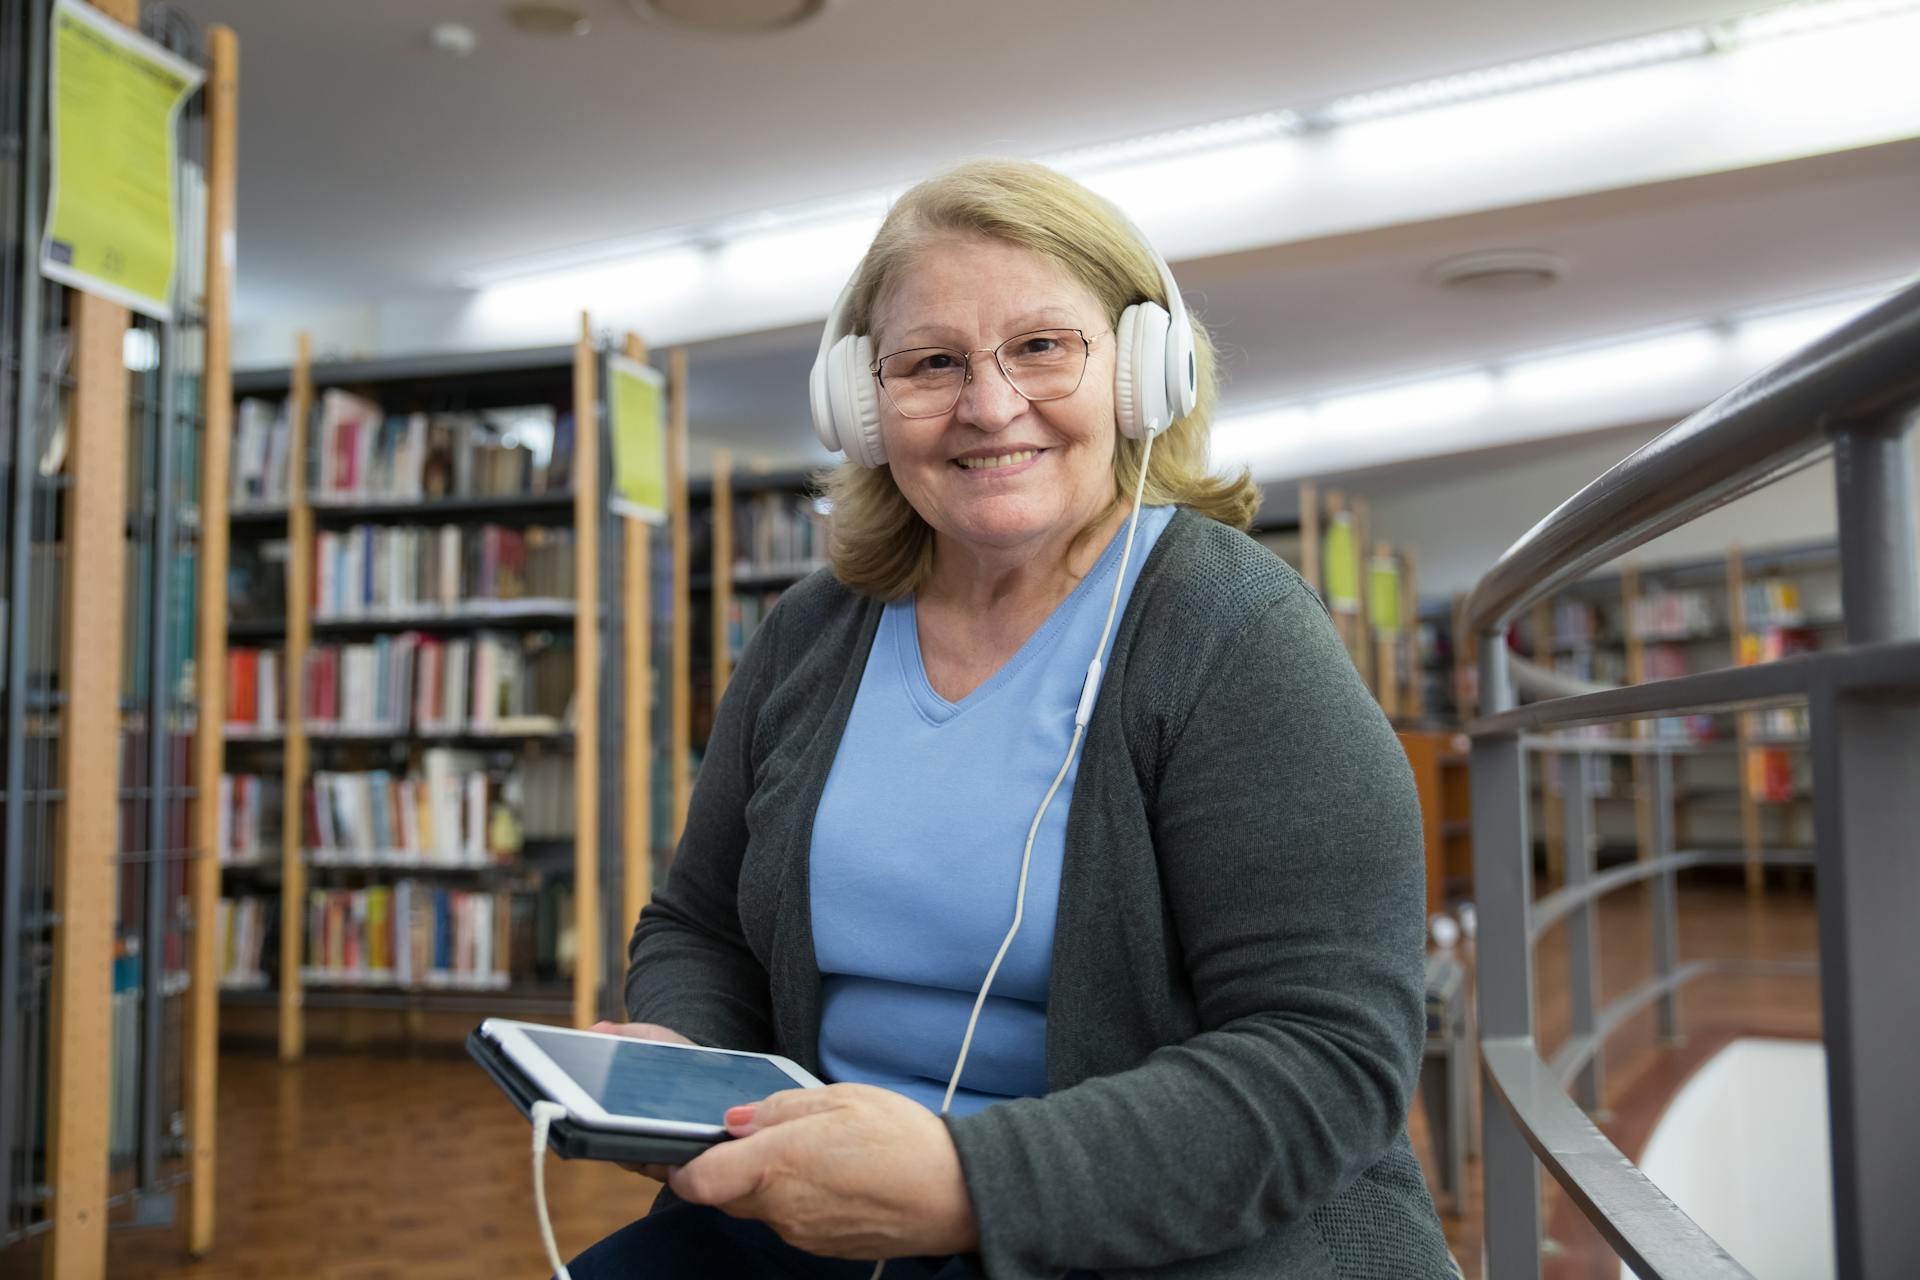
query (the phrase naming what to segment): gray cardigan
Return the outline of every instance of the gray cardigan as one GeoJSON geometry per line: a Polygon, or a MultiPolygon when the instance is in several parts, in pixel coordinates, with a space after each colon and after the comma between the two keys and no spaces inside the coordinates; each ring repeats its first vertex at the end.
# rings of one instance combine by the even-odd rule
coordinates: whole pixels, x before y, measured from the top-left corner
{"type": "MultiPolygon", "coordinates": [[[[979,1267],[996,1280],[1089,1268],[1114,1277],[1437,1277],[1449,1274],[1445,1244],[1404,1124],[1423,1046],[1423,864],[1417,796],[1398,741],[1355,673],[1316,597],[1283,562],[1236,530],[1182,510],[1149,556],[1117,631],[1071,799],[1048,995],[1045,1097],[1010,1100],[949,1123],[980,1226],[979,1267]]],[[[627,1010],[707,1044],[783,1053],[817,1073],[820,984],[810,930],[809,856],[812,821],[857,690],[882,608],[821,571],[789,591],[759,630],[721,703],[672,873],[640,918],[629,945],[627,1010]]]]}

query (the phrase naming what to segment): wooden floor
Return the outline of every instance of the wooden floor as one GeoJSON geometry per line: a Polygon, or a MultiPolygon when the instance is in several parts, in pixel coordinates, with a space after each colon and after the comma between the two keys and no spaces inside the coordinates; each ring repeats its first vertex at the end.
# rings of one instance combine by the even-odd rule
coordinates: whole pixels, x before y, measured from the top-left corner
{"type": "MultiPolygon", "coordinates": [[[[476,1067],[455,1053],[331,1054],[318,1049],[302,1064],[286,1068],[258,1052],[228,1052],[222,1059],[218,1239],[208,1259],[188,1260],[175,1230],[118,1230],[111,1238],[109,1275],[119,1280],[317,1277],[326,1280],[471,1280],[476,1277],[538,1277],[546,1274],[531,1202],[528,1127],[476,1067]]],[[[1715,977],[1689,987],[1681,1003],[1686,1042],[1677,1050],[1655,1044],[1649,1015],[1636,1019],[1612,1040],[1605,1096],[1613,1113],[1602,1125],[1630,1156],[1637,1154],[1664,1102],[1710,1050],[1741,1031],[1818,1035],[1817,993],[1811,979],[1715,977]]],[[[1682,957],[1812,955],[1816,943],[1812,900],[1806,893],[1774,893],[1757,909],[1733,886],[1683,889],[1682,957]]],[[[656,1185],[611,1166],[552,1160],[546,1173],[556,1235],[563,1253],[574,1253],[643,1212],[656,1185]]],[[[1603,904],[1601,930],[1605,997],[1625,991],[1651,971],[1642,895],[1626,890],[1603,904]]],[[[1548,1275],[1595,1276],[1604,1247],[1550,1185],[1547,1223],[1555,1245],[1548,1275]]],[[[1550,1053],[1567,1026],[1563,945],[1558,930],[1540,944],[1541,1041],[1550,1053]]],[[[1470,1165],[1466,1215],[1445,1220],[1450,1240],[1469,1277],[1478,1274],[1482,1230],[1477,1165],[1470,1165]]],[[[31,1244],[0,1253],[0,1280],[39,1276],[31,1244]]],[[[1424,1121],[1417,1108],[1412,1121],[1416,1146],[1426,1156],[1424,1121]]]]}

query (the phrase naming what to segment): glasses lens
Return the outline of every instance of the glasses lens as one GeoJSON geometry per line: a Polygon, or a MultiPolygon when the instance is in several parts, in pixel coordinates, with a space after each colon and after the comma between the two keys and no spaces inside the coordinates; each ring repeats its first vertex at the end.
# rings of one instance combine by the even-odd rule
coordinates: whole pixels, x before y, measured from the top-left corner
{"type": "Polygon", "coordinates": [[[1038,331],[1017,336],[1002,344],[997,353],[1002,368],[1017,391],[1028,400],[1047,400],[1070,395],[1077,389],[1087,364],[1088,348],[1085,340],[1077,330],[1058,329],[1038,331]]]}
{"type": "Polygon", "coordinates": [[[881,359],[879,367],[880,380],[899,411],[906,416],[934,416],[947,412],[957,400],[964,380],[965,362],[963,353],[942,349],[925,348],[896,353],[881,359]]]}

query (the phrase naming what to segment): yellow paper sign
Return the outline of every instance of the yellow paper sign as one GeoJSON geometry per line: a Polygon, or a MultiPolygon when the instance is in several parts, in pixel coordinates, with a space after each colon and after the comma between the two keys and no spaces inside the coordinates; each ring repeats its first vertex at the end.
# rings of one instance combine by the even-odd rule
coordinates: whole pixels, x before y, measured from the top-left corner
{"type": "Polygon", "coordinates": [[[1359,562],[1351,516],[1343,512],[1331,521],[1324,533],[1324,577],[1327,587],[1327,604],[1330,609],[1353,612],[1359,609],[1359,562]]]}
{"type": "Polygon", "coordinates": [[[1390,556],[1376,556],[1371,561],[1368,594],[1368,609],[1371,626],[1378,632],[1394,633],[1400,629],[1400,581],[1398,560],[1390,556]]]}
{"type": "Polygon", "coordinates": [[[651,366],[620,355],[607,356],[609,413],[614,461],[614,484],[609,506],[619,514],[657,524],[667,519],[667,472],[664,423],[665,378],[651,366]]]}
{"type": "Polygon", "coordinates": [[[176,124],[180,109],[205,78],[203,71],[76,0],[58,0],[53,13],[50,52],[49,118],[52,149],[47,216],[41,247],[42,274],[164,321],[171,319],[178,240],[176,124]]]}

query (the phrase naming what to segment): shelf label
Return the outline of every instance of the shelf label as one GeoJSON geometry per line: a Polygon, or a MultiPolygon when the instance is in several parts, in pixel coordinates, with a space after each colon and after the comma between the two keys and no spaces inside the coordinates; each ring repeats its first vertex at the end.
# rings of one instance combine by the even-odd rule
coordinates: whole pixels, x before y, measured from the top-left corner
{"type": "Polygon", "coordinates": [[[206,77],[200,69],[77,0],[59,0],[54,9],[50,45],[49,119],[52,150],[46,222],[40,250],[41,274],[163,321],[170,320],[178,260],[177,122],[181,108],[206,77]]]}
{"type": "Polygon", "coordinates": [[[607,356],[608,407],[614,465],[613,488],[609,506],[620,515],[658,525],[667,521],[667,467],[664,423],[665,380],[662,374],[647,364],[619,355],[607,356]]]}

